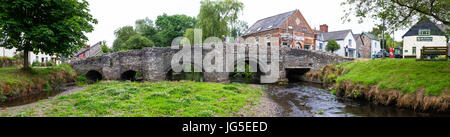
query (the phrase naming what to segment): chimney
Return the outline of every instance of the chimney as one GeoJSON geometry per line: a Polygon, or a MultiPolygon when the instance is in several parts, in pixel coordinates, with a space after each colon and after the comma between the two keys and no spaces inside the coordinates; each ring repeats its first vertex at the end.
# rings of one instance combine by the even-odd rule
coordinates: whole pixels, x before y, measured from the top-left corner
{"type": "Polygon", "coordinates": [[[322,25],[320,25],[320,31],[327,32],[328,32],[328,25],[324,24],[322,25]]]}
{"type": "Polygon", "coordinates": [[[90,47],[90,45],[86,45],[86,49],[89,49],[90,47]]]}

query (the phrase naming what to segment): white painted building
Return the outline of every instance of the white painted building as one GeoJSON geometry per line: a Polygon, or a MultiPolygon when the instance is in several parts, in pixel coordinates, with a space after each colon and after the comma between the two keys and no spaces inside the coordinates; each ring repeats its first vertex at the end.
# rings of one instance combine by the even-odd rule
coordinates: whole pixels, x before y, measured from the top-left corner
{"type": "Polygon", "coordinates": [[[445,47],[449,44],[448,40],[446,35],[445,37],[446,27],[448,30],[448,26],[447,26],[440,24],[436,24],[427,19],[423,18],[425,19],[422,19],[409,30],[403,37],[403,57],[406,58],[418,58],[418,60],[421,56],[421,49],[424,47],[445,47]]]}
{"type": "MultiPolygon", "coordinates": [[[[29,52],[29,60],[30,66],[33,62],[37,61],[38,62],[48,62],[52,60],[57,62],[55,63],[59,64],[60,63],[59,60],[56,60],[56,56],[52,56],[40,53],[38,54],[34,54],[33,52],[29,52]]],[[[16,48],[9,49],[3,48],[5,47],[0,47],[0,56],[5,57],[12,57],[20,53],[16,51],[16,48]]]]}
{"type": "Polygon", "coordinates": [[[376,55],[377,53],[381,51],[381,47],[380,40],[372,39],[371,40],[371,50],[370,48],[371,52],[371,55],[376,55]]]}
{"type": "Polygon", "coordinates": [[[316,43],[319,47],[315,49],[321,51],[326,51],[326,44],[327,46],[329,40],[336,40],[336,42],[340,45],[340,49],[334,52],[336,54],[340,56],[346,57],[355,58],[357,57],[356,50],[356,40],[354,39],[352,30],[345,30],[330,32],[327,31],[329,30],[320,30],[317,35],[316,43]]]}

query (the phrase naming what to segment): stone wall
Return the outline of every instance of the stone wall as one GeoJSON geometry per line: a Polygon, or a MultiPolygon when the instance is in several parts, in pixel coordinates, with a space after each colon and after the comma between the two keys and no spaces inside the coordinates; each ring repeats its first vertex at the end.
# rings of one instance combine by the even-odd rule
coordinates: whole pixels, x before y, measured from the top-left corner
{"type": "MultiPolygon", "coordinates": [[[[102,75],[102,79],[109,80],[121,80],[121,75],[128,71],[134,71],[142,74],[145,81],[158,81],[167,80],[167,76],[171,69],[171,62],[172,58],[179,50],[175,49],[155,47],[156,48],[146,48],[142,50],[138,50],[123,52],[112,53],[105,55],[72,61],[72,67],[76,70],[78,74],[85,74],[90,71],[97,71],[102,75]]],[[[280,48],[279,72],[280,76],[278,81],[287,81],[286,76],[286,69],[303,69],[305,68],[315,70],[319,69],[327,64],[338,63],[351,60],[351,59],[341,57],[337,55],[324,52],[317,51],[301,50],[289,48],[280,48]]],[[[227,82],[229,78],[229,74],[226,72],[204,72],[203,74],[205,82],[227,82]]],[[[203,55],[208,54],[212,50],[203,50],[203,55]]],[[[271,56],[268,56],[268,64],[272,63],[270,60],[271,56]]],[[[226,54],[224,49],[224,63],[226,58],[226,54]]]]}

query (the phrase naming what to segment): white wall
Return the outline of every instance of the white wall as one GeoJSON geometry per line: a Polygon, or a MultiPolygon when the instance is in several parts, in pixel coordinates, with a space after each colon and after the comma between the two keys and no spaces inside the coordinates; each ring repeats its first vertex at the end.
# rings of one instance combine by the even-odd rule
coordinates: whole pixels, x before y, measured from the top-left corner
{"type": "Polygon", "coordinates": [[[0,47],[0,56],[5,57],[12,57],[16,54],[14,53],[16,50],[16,48],[11,49],[7,49],[3,47],[0,47]]]}
{"type": "Polygon", "coordinates": [[[373,55],[379,52],[380,50],[381,52],[381,46],[380,41],[376,40],[371,40],[371,58],[372,56],[373,55]]]}
{"type": "MultiPolygon", "coordinates": [[[[340,49],[335,52],[337,54],[340,56],[345,57],[345,47],[351,48],[355,49],[353,52],[355,53],[353,54],[352,58],[356,58],[357,56],[356,52],[356,42],[352,34],[353,33],[349,33],[345,38],[344,40],[340,40],[336,41],[340,46],[340,49]],[[349,46],[349,40],[351,40],[351,44],[349,46]]],[[[326,43],[325,46],[327,43],[326,41],[326,43]]]]}
{"type": "Polygon", "coordinates": [[[320,51],[327,51],[325,49],[326,47],[325,42],[317,40],[316,41],[316,46],[315,50],[320,51]],[[322,44],[322,49],[320,49],[320,44],[322,44]]]}
{"type": "Polygon", "coordinates": [[[406,36],[405,38],[404,36],[403,51],[403,56],[414,56],[412,51],[413,47],[416,47],[416,58],[420,58],[421,54],[420,50],[425,46],[428,47],[434,47],[438,46],[445,47],[447,46],[447,38],[444,36],[406,36]],[[417,37],[433,37],[433,40],[431,41],[417,41],[417,37]],[[406,52],[407,51],[409,52],[406,52]]]}
{"type": "MultiPolygon", "coordinates": [[[[29,52],[29,63],[31,64],[35,61],[42,62],[42,58],[44,58],[44,62],[49,61],[53,58],[56,58],[56,56],[52,56],[40,53],[38,54],[34,54],[33,52],[29,52]],[[36,60],[36,55],[39,58],[37,59],[36,60]]],[[[12,56],[16,55],[16,48],[11,49],[7,49],[2,47],[0,47],[0,56],[5,57],[14,57],[12,56]]]]}

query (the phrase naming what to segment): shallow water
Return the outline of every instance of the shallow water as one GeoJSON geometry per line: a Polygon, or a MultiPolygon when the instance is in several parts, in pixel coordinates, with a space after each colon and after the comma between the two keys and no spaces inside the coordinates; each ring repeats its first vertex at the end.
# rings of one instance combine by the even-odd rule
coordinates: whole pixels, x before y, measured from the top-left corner
{"type": "Polygon", "coordinates": [[[70,90],[76,88],[76,86],[66,86],[64,87],[59,87],[58,89],[46,92],[37,93],[32,95],[18,98],[12,100],[8,100],[4,102],[0,103],[0,107],[12,107],[24,105],[37,102],[41,100],[48,99],[65,92],[70,90]]]}
{"type": "Polygon", "coordinates": [[[366,101],[357,101],[350,99],[340,97],[330,94],[330,92],[321,88],[320,84],[304,83],[293,83],[284,86],[274,85],[266,85],[267,89],[266,91],[271,99],[275,101],[282,109],[281,116],[286,117],[427,117],[431,116],[438,117],[446,117],[450,116],[449,114],[444,114],[426,113],[416,112],[412,110],[399,108],[388,106],[375,105],[366,101]]]}

